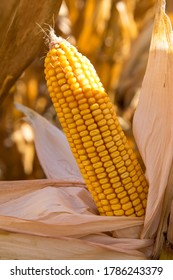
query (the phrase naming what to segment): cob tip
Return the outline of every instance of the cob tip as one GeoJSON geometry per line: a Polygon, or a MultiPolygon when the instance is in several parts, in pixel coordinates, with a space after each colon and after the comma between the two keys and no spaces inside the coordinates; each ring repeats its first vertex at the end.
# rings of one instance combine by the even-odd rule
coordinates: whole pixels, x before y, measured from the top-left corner
{"type": "Polygon", "coordinates": [[[60,36],[56,36],[54,29],[51,27],[50,26],[49,37],[49,49],[52,49],[57,43],[58,45],[63,42],[64,42],[69,45],[71,44],[66,40],[60,36]]]}

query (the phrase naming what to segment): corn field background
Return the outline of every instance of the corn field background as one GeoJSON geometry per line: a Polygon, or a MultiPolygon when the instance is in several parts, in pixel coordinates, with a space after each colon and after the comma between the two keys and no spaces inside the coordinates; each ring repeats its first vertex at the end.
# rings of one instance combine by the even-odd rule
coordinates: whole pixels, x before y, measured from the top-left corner
{"type": "MultiPolygon", "coordinates": [[[[0,180],[12,180],[44,178],[45,176],[36,155],[32,129],[24,119],[22,114],[15,109],[14,103],[21,103],[33,109],[45,117],[54,124],[59,125],[46,88],[43,65],[48,46],[46,38],[49,29],[49,25],[54,27],[57,34],[69,40],[72,44],[76,45],[79,51],[88,57],[93,64],[107,92],[114,103],[122,125],[133,145],[134,141],[131,132],[131,122],[138,99],[139,91],[146,68],[155,9],[156,0],[147,1],[141,0],[126,0],[122,1],[114,0],[74,0],[41,1],[30,4],[23,0],[19,1],[14,0],[6,1],[2,0],[0,4],[1,21],[0,26],[0,37],[1,45],[0,56],[1,60],[0,73],[0,82],[1,86],[0,95],[0,102],[1,106],[0,115],[0,180]]],[[[172,21],[173,18],[173,1],[167,0],[167,13],[172,21]]]]}

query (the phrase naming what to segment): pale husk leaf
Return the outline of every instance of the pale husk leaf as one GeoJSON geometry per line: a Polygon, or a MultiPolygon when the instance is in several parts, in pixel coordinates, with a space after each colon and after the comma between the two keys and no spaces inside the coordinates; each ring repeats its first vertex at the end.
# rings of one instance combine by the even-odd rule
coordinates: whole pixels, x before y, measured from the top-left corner
{"type": "Polygon", "coordinates": [[[172,81],[173,73],[173,34],[170,21],[164,10],[164,1],[159,1],[158,7],[155,20],[152,37],[147,68],[143,82],[138,106],[134,118],[133,127],[135,138],[146,167],[146,173],[149,183],[149,191],[146,215],[142,237],[153,238],[156,234],[163,208],[163,202],[173,158],[173,105],[173,85],[172,81]]]}
{"type": "Polygon", "coordinates": [[[26,115],[28,120],[31,124],[34,131],[35,143],[36,148],[38,157],[46,175],[48,179],[49,178],[57,179],[61,180],[70,181],[75,180],[83,183],[84,182],[78,167],[70,149],[68,143],[64,134],[44,118],[32,110],[20,104],[16,104],[16,107],[26,115]]]}
{"type": "MultiPolygon", "coordinates": [[[[32,182],[32,188],[24,195],[21,189],[22,196],[18,192],[18,197],[11,197],[9,192],[9,201],[6,194],[6,201],[0,205],[0,229],[5,233],[0,235],[0,255],[4,258],[17,258],[24,259],[31,258],[40,259],[40,250],[43,254],[41,258],[50,259],[54,258],[59,259],[103,259],[107,258],[120,259],[133,259],[135,258],[144,259],[150,256],[152,251],[153,240],[145,239],[139,239],[141,228],[143,224],[143,219],[123,217],[104,217],[97,215],[97,211],[90,195],[86,188],[82,186],[77,187],[68,185],[64,186],[57,182],[54,187],[47,185],[43,186],[42,182],[36,180],[32,182]],[[127,234],[119,238],[119,230],[127,234]],[[30,249],[27,253],[28,247],[28,242],[30,245],[30,249]],[[13,238],[16,243],[11,245],[13,238]],[[15,248],[18,243],[18,249],[15,248]],[[45,255],[47,249],[49,252],[45,255]],[[33,246],[36,242],[36,247],[33,246]],[[76,243],[76,248],[73,247],[76,243]]],[[[14,190],[18,184],[13,182],[14,190]]],[[[0,194],[2,197],[4,192],[0,189],[0,194]]]]}

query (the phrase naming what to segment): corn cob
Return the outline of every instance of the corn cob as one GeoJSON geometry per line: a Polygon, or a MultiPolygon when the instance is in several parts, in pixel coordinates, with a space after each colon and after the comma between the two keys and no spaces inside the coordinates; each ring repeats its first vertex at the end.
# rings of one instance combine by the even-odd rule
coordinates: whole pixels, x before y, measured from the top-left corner
{"type": "Polygon", "coordinates": [[[145,211],[147,201],[148,185],[140,165],[135,154],[129,145],[126,137],[119,123],[115,110],[106,93],[94,68],[88,59],[77,51],[77,49],[64,39],[57,37],[51,30],[51,35],[50,49],[45,60],[45,74],[48,90],[59,119],[75,158],[88,188],[94,200],[100,215],[117,216],[123,216],[121,215],[144,217],[145,211]]]}

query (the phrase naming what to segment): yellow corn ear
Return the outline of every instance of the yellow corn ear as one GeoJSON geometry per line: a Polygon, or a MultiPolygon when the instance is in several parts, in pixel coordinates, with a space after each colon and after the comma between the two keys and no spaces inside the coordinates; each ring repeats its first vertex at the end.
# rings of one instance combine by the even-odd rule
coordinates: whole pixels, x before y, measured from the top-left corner
{"type": "Polygon", "coordinates": [[[78,52],[76,48],[63,39],[56,37],[53,33],[50,49],[45,60],[45,73],[48,89],[54,106],[63,129],[65,133],[72,151],[88,188],[101,215],[118,216],[124,215],[129,216],[136,216],[140,217],[144,216],[147,201],[148,185],[140,165],[135,154],[129,145],[120,125],[113,106],[106,93],[93,66],[87,58],[78,52]]]}

